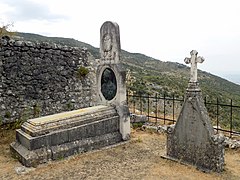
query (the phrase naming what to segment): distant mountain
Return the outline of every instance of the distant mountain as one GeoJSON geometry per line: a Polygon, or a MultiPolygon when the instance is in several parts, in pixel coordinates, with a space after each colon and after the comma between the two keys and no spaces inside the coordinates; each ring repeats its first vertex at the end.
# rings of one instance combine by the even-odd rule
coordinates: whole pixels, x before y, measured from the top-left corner
{"type": "Polygon", "coordinates": [[[23,39],[28,41],[41,42],[47,42],[54,43],[62,45],[70,46],[75,47],[85,47],[89,49],[91,53],[94,57],[98,57],[99,55],[99,49],[92,46],[92,45],[79,41],[76,40],[72,38],[53,37],[49,37],[36,34],[30,33],[26,33],[18,32],[15,38],[18,38],[23,39]]]}
{"type": "MultiPolygon", "coordinates": [[[[169,96],[176,95],[174,97],[183,96],[188,83],[190,70],[189,67],[179,63],[169,62],[165,62],[147,56],[139,53],[132,53],[122,50],[121,56],[124,64],[130,74],[128,84],[128,90],[136,93],[147,94],[147,93],[152,94],[158,93],[163,94],[169,96]]],[[[199,83],[204,95],[211,101],[216,101],[216,98],[218,98],[220,102],[229,102],[229,99],[233,99],[233,103],[240,105],[240,86],[220,77],[211,74],[203,71],[199,71],[199,83]]],[[[17,36],[25,40],[32,41],[37,41],[39,42],[44,41],[70,46],[84,47],[88,48],[91,53],[95,58],[99,58],[99,48],[94,47],[89,44],[69,38],[53,37],[48,37],[35,34],[25,33],[18,33],[17,36]]]]}
{"type": "Polygon", "coordinates": [[[235,83],[240,85],[240,73],[238,74],[234,73],[236,74],[223,74],[224,77],[229,80],[235,83]]]}

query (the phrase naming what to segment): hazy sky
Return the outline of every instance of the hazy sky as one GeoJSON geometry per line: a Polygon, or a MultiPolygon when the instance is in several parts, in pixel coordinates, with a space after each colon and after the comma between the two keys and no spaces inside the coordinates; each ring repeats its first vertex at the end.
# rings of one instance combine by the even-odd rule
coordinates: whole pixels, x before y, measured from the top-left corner
{"type": "Polygon", "coordinates": [[[240,0],[117,0],[16,0],[0,0],[0,22],[6,23],[13,22],[14,26],[13,30],[40,34],[48,36],[55,36],[73,38],[90,44],[99,48],[100,28],[105,21],[114,21],[118,23],[120,27],[121,45],[122,49],[132,52],[139,52],[160,60],[167,61],[172,61],[182,63],[185,57],[190,57],[190,51],[194,49],[198,51],[200,56],[205,57],[205,63],[198,65],[199,69],[221,76],[225,74],[240,74],[240,25],[239,21],[240,15],[240,0]]]}

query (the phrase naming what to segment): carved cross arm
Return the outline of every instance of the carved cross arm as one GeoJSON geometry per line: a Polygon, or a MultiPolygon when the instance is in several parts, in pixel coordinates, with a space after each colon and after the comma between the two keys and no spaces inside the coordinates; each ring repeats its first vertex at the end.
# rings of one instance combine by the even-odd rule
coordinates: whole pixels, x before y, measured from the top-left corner
{"type": "Polygon", "coordinates": [[[185,63],[187,64],[191,63],[191,58],[187,58],[187,56],[184,60],[185,63]]]}
{"type": "Polygon", "coordinates": [[[200,56],[198,57],[197,58],[197,63],[201,63],[205,61],[206,60],[202,57],[200,56]]]}

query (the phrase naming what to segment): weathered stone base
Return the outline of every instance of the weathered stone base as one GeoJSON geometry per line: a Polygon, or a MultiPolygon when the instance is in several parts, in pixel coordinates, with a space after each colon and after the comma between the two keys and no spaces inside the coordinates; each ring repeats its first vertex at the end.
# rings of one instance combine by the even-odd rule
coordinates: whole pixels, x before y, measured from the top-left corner
{"type": "Polygon", "coordinates": [[[120,133],[118,132],[114,132],[116,133],[111,133],[91,138],[87,138],[82,140],[79,140],[55,146],[49,147],[45,147],[30,151],[26,147],[22,146],[19,142],[14,142],[10,144],[11,151],[15,157],[19,159],[19,160],[24,166],[31,167],[35,167],[39,164],[45,163],[50,160],[57,160],[76,154],[85,152],[96,149],[99,149],[103,147],[118,143],[122,141],[122,137],[120,133]]]}
{"type": "Polygon", "coordinates": [[[186,96],[181,112],[179,116],[176,124],[174,128],[169,127],[167,131],[167,157],[170,159],[194,165],[199,169],[210,171],[221,172],[224,168],[224,136],[220,135],[214,135],[214,131],[209,118],[208,113],[205,107],[202,97],[200,89],[197,84],[191,83],[187,90],[186,96]]]}
{"type": "Polygon", "coordinates": [[[165,154],[161,156],[161,158],[173,161],[174,162],[179,163],[186,166],[193,166],[197,169],[203,172],[210,172],[210,170],[202,167],[200,167],[194,164],[184,161],[180,159],[175,158],[168,156],[165,154]]]}
{"type": "MultiPolygon", "coordinates": [[[[183,163],[183,164],[187,164],[195,166],[199,169],[204,171],[207,172],[211,171],[218,172],[222,172],[224,169],[224,146],[220,146],[212,144],[213,145],[204,146],[200,147],[186,147],[185,144],[179,145],[181,144],[178,143],[174,144],[168,144],[168,146],[172,146],[172,148],[168,148],[168,150],[167,155],[168,159],[183,163]]],[[[169,139],[168,142],[170,141],[169,139]]]]}
{"type": "Polygon", "coordinates": [[[54,160],[66,157],[78,153],[100,148],[117,143],[123,140],[119,128],[120,118],[115,108],[110,106],[96,106],[93,107],[57,114],[29,120],[22,125],[20,129],[16,131],[16,142],[13,142],[10,146],[12,152],[20,161],[24,165],[29,167],[39,165],[37,164],[43,163],[49,160],[54,160]]]}

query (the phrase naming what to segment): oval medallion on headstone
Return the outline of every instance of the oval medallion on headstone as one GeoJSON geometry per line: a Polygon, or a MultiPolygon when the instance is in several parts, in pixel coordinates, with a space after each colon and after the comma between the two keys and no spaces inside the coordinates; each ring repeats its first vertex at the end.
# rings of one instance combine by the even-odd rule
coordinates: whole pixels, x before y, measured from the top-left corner
{"type": "Polygon", "coordinates": [[[106,68],[103,72],[102,74],[101,81],[101,91],[103,95],[106,100],[111,100],[115,97],[117,90],[117,83],[116,78],[114,73],[110,68],[106,68]]]}

